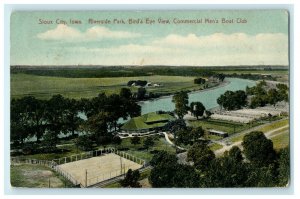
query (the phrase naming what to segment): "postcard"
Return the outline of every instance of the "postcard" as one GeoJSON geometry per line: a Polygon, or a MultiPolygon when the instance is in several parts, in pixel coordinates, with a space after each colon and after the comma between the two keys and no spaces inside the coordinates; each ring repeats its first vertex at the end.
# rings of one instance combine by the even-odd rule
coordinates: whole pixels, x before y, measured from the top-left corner
{"type": "Polygon", "coordinates": [[[10,169],[11,187],[44,188],[180,188],[288,187],[290,182],[289,73],[289,12],[285,10],[251,10],[104,11],[13,11],[10,20],[10,169]]]}

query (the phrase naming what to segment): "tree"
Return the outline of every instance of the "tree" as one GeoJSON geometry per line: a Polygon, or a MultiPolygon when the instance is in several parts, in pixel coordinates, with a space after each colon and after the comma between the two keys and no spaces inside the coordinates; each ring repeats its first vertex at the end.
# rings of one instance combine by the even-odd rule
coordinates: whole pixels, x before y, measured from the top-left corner
{"type": "Polygon", "coordinates": [[[120,93],[120,97],[123,98],[128,99],[126,100],[131,99],[132,95],[131,90],[127,88],[121,88],[120,93]]]}
{"type": "Polygon", "coordinates": [[[204,106],[201,102],[192,102],[190,105],[190,110],[193,115],[196,116],[197,120],[198,118],[203,116],[205,110],[206,110],[204,106]]]}
{"type": "Polygon", "coordinates": [[[289,148],[284,148],[279,151],[279,156],[278,160],[279,166],[278,171],[279,175],[278,176],[279,182],[279,186],[287,186],[289,182],[290,176],[290,155],[289,148]]]}
{"type": "Polygon", "coordinates": [[[75,131],[77,131],[79,127],[83,122],[83,119],[79,117],[78,112],[79,114],[80,108],[80,103],[77,101],[73,99],[66,99],[66,108],[65,123],[65,127],[66,131],[71,133],[73,138],[75,134],[75,131]]]}
{"type": "Polygon", "coordinates": [[[154,145],[154,141],[152,137],[148,136],[144,141],[143,144],[144,146],[148,151],[149,147],[151,147],[154,145]]]}
{"type": "Polygon", "coordinates": [[[124,179],[120,181],[120,184],[124,187],[138,188],[141,187],[140,183],[138,181],[140,177],[140,174],[138,170],[132,171],[132,169],[129,169],[126,174],[124,179]]]}
{"type": "Polygon", "coordinates": [[[76,146],[81,149],[85,151],[89,151],[93,149],[93,142],[94,144],[93,138],[89,135],[81,135],[83,136],[78,136],[80,137],[76,138],[75,143],[76,146]]]}
{"type": "Polygon", "coordinates": [[[187,128],[185,121],[182,119],[175,119],[177,120],[169,121],[164,127],[165,131],[168,131],[174,134],[175,133],[180,130],[186,130],[187,128]]]}
{"type": "Polygon", "coordinates": [[[248,177],[245,183],[247,187],[273,187],[278,186],[278,176],[276,164],[272,163],[271,164],[260,167],[257,167],[257,165],[250,164],[246,165],[248,166],[248,177]]]}
{"type": "Polygon", "coordinates": [[[201,77],[194,79],[194,84],[205,84],[206,80],[203,78],[199,78],[201,77]]]}
{"type": "Polygon", "coordinates": [[[182,129],[180,130],[175,133],[174,134],[175,140],[175,144],[178,145],[182,144],[187,145],[191,143],[191,139],[192,139],[190,135],[190,131],[188,130],[182,129]]]}
{"type": "Polygon", "coordinates": [[[11,112],[11,119],[10,117],[11,123],[10,121],[11,133],[11,141],[13,141],[17,147],[19,144],[23,146],[25,139],[31,135],[30,133],[29,126],[26,113],[24,113],[23,104],[22,106],[21,100],[18,99],[18,100],[13,99],[11,102],[11,109],[10,114],[11,112]]]}
{"type": "Polygon", "coordinates": [[[209,167],[209,166],[214,159],[215,159],[215,155],[213,151],[206,145],[208,144],[203,143],[199,142],[201,143],[195,143],[188,151],[187,155],[187,159],[188,161],[192,161],[194,164],[195,168],[203,172],[205,172],[209,167]]]}
{"type": "Polygon", "coordinates": [[[278,89],[279,97],[279,101],[283,101],[283,100],[287,102],[288,100],[288,86],[284,84],[276,84],[276,88],[278,89]]]}
{"type": "Polygon", "coordinates": [[[150,165],[153,166],[157,166],[162,164],[171,165],[176,163],[177,162],[177,158],[176,156],[165,151],[160,151],[154,155],[150,161],[150,165]]]}
{"type": "Polygon", "coordinates": [[[56,145],[58,142],[56,134],[54,134],[50,132],[47,133],[43,136],[42,147],[45,153],[50,153],[55,151],[56,149],[56,145]]]}
{"type": "Polygon", "coordinates": [[[116,146],[116,147],[122,143],[122,139],[118,136],[114,136],[112,140],[113,144],[117,145],[116,146]]]}
{"type": "Polygon", "coordinates": [[[189,108],[188,107],[188,96],[187,92],[182,91],[179,93],[174,95],[172,99],[172,102],[175,103],[175,112],[178,116],[181,120],[186,113],[187,113],[189,108]]]}
{"type": "Polygon", "coordinates": [[[156,154],[153,157],[150,162],[150,163],[153,167],[153,168],[150,173],[149,180],[150,184],[154,187],[169,187],[167,188],[174,187],[199,187],[199,177],[197,173],[193,167],[191,166],[185,165],[181,165],[177,163],[177,157],[173,154],[168,153],[164,151],[161,151],[156,154]]]}
{"type": "Polygon", "coordinates": [[[203,186],[206,187],[244,187],[248,176],[248,172],[245,163],[238,161],[227,155],[223,157],[213,159],[206,170],[206,172],[202,175],[201,180],[203,182],[203,186]]]}
{"type": "Polygon", "coordinates": [[[225,75],[221,73],[217,74],[214,76],[219,79],[219,81],[223,82],[225,78],[225,75]]]}
{"type": "Polygon", "coordinates": [[[65,130],[66,112],[66,102],[65,98],[61,95],[53,95],[51,99],[47,102],[45,118],[46,120],[48,133],[50,133],[53,135],[49,136],[53,141],[58,142],[58,135],[65,130]]]}
{"type": "Polygon", "coordinates": [[[247,159],[252,163],[260,167],[261,166],[267,165],[274,162],[276,156],[275,152],[273,148],[273,144],[271,140],[267,139],[263,133],[259,131],[254,131],[244,136],[242,144],[244,151],[243,151],[247,159]]]}
{"type": "Polygon", "coordinates": [[[275,89],[270,89],[267,94],[268,100],[269,103],[274,106],[276,105],[276,103],[280,101],[280,97],[279,92],[275,89]]]}
{"type": "Polygon", "coordinates": [[[117,121],[120,119],[118,118],[122,118],[126,119],[128,115],[125,108],[124,109],[125,103],[124,101],[128,99],[122,98],[117,94],[113,94],[108,97],[107,98],[106,104],[104,109],[107,114],[107,121],[109,122],[110,126],[114,128],[115,132],[117,129],[117,121]]]}
{"type": "Polygon", "coordinates": [[[237,162],[242,162],[243,160],[242,152],[239,147],[235,146],[234,146],[229,150],[228,157],[237,162]]]}
{"type": "Polygon", "coordinates": [[[234,92],[232,91],[227,91],[218,98],[217,97],[217,102],[219,105],[227,110],[230,110],[239,109],[247,104],[246,98],[247,100],[247,96],[245,92],[246,91],[239,90],[234,92]]]}
{"type": "Polygon", "coordinates": [[[108,113],[106,112],[99,112],[99,113],[88,118],[89,119],[85,122],[84,129],[85,131],[91,134],[94,140],[99,144],[105,144],[112,140],[112,133],[108,132],[108,113]]]}
{"type": "Polygon", "coordinates": [[[195,142],[201,138],[204,134],[205,133],[201,126],[194,128],[191,130],[190,136],[193,141],[194,142],[195,142]]]}
{"type": "Polygon", "coordinates": [[[27,136],[25,137],[32,136],[36,136],[37,140],[37,142],[40,142],[41,137],[44,135],[45,131],[45,104],[46,102],[42,100],[39,100],[31,96],[27,96],[17,100],[12,100],[11,107],[11,113],[12,115],[11,119],[12,123],[12,131],[14,131],[16,127],[17,128],[21,135],[25,136],[25,132],[22,133],[22,129],[27,131],[27,136]]]}
{"type": "Polygon", "coordinates": [[[131,140],[131,144],[135,145],[140,144],[140,137],[136,136],[132,137],[134,138],[131,138],[130,142],[131,140]]]}
{"type": "Polygon", "coordinates": [[[144,99],[146,93],[146,89],[142,87],[140,87],[139,89],[138,87],[137,96],[138,101],[139,100],[144,99]]]}

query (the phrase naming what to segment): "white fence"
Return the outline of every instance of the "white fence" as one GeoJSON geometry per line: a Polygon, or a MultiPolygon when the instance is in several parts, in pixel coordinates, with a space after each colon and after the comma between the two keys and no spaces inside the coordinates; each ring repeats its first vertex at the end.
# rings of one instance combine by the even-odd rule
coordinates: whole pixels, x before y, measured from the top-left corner
{"type": "Polygon", "coordinates": [[[19,157],[11,157],[11,162],[12,164],[16,163],[35,164],[44,165],[54,170],[61,175],[67,179],[75,185],[79,185],[82,187],[86,187],[106,180],[120,176],[125,174],[125,172],[129,169],[131,165],[127,165],[120,169],[112,171],[111,172],[87,179],[86,185],[82,185],[76,178],[69,173],[61,169],[58,165],[65,164],[71,162],[82,160],[103,155],[109,153],[113,153],[138,164],[142,165],[142,169],[146,164],[145,160],[142,159],[122,151],[119,151],[113,148],[104,148],[106,149],[101,149],[93,151],[90,151],[78,154],[72,155],[67,157],[63,157],[58,159],[54,159],[51,161],[44,160],[30,159],[19,157]]]}
{"type": "Polygon", "coordinates": [[[103,154],[112,153],[114,153],[124,158],[132,161],[142,165],[145,165],[145,160],[142,159],[134,156],[130,154],[126,153],[122,151],[119,151],[113,148],[104,148],[106,149],[101,149],[93,151],[90,151],[78,154],[73,155],[66,157],[64,157],[57,159],[52,160],[58,165],[76,161],[90,158],[100,156],[103,154]]]}

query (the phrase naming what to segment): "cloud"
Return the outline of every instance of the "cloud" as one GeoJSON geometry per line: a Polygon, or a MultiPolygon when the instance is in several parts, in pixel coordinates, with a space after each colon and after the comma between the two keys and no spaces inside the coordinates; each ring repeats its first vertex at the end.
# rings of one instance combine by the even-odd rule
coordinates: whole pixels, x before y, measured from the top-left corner
{"type": "Polygon", "coordinates": [[[175,47],[182,48],[192,48],[206,52],[219,51],[223,49],[228,51],[235,52],[260,52],[265,50],[272,51],[277,51],[279,50],[287,53],[288,45],[288,38],[285,34],[279,33],[263,33],[255,35],[248,35],[244,33],[236,33],[230,34],[218,33],[213,34],[205,36],[197,36],[194,34],[188,34],[187,36],[175,35],[173,34],[161,39],[155,40],[153,43],[154,45],[175,47]]]}
{"type": "Polygon", "coordinates": [[[122,39],[140,37],[141,35],[137,33],[135,33],[124,31],[114,31],[109,29],[105,27],[95,26],[88,29],[84,32],[82,32],[76,29],[63,24],[59,24],[55,29],[52,29],[42,33],[38,33],[37,37],[42,40],[75,42],[90,41],[100,40],[105,39],[122,39]]]}
{"type": "MultiPolygon", "coordinates": [[[[215,33],[215,34],[204,36],[198,36],[194,34],[181,35],[173,34],[147,42],[139,40],[134,43],[124,45],[104,47],[90,47],[84,45],[73,47],[65,47],[65,51],[62,53],[67,64],[88,64],[111,65],[123,65],[140,64],[142,61],[144,65],[180,65],[203,66],[251,65],[288,65],[288,36],[280,33],[263,33],[255,35],[250,35],[243,33],[235,33],[231,34],[215,33]]],[[[93,34],[86,30],[86,35],[93,34]]],[[[56,49],[55,52],[62,49],[56,49]]],[[[116,37],[119,35],[113,35],[116,37]]]]}

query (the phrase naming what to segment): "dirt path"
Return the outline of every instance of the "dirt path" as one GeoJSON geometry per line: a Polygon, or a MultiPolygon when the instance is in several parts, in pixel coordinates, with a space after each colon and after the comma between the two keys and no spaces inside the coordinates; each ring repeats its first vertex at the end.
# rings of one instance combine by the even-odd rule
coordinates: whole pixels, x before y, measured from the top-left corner
{"type": "Polygon", "coordinates": [[[170,145],[175,146],[179,149],[182,150],[186,150],[184,148],[177,146],[170,140],[167,133],[165,132],[163,132],[164,135],[166,140],[170,145]]]}

